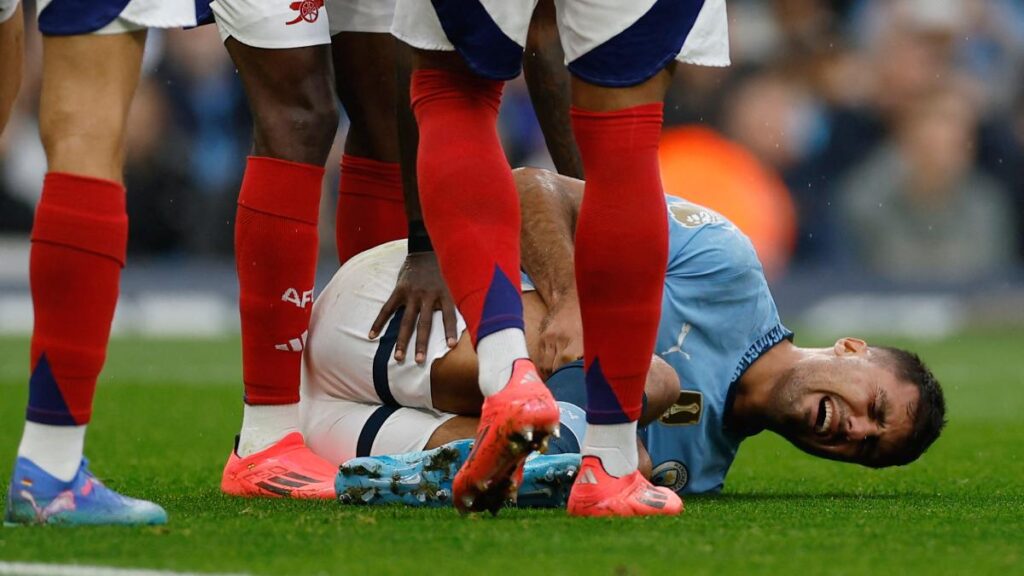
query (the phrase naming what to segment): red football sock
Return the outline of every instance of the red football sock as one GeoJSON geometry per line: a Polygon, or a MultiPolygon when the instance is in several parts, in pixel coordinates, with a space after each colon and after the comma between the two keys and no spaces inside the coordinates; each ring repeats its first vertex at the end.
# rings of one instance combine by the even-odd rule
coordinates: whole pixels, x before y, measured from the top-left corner
{"type": "Polygon", "coordinates": [[[336,223],[336,237],[339,260],[342,264],[356,254],[387,242],[406,237],[407,231],[399,163],[380,161],[346,154],[342,156],[336,223]]]}
{"type": "Polygon", "coordinates": [[[419,123],[419,149],[417,170],[423,215],[445,278],[474,341],[506,328],[523,328],[519,270],[519,235],[520,219],[518,197],[512,175],[497,134],[496,123],[503,83],[467,74],[437,70],[418,70],[412,75],[411,92],[413,109],[419,123]]]}
{"type": "Polygon", "coordinates": [[[35,320],[31,345],[32,372],[27,419],[39,423],[57,425],[83,425],[90,421],[96,380],[104,364],[112,319],[118,297],[120,272],[124,264],[128,230],[124,187],[116,182],[62,173],[48,173],[45,179],[42,196],[35,215],[30,256],[30,280],[35,320]]]}
{"type": "Polygon", "coordinates": [[[644,386],[657,336],[668,250],[668,227],[657,154],[662,120],[662,104],[657,103],[611,112],[572,111],[573,129],[580,149],[586,175],[585,195],[577,223],[575,269],[583,319],[589,423],[614,424],[637,420],[641,411],[644,386]]]}
{"type": "Polygon", "coordinates": [[[249,405],[298,403],[301,355],[305,342],[312,304],[318,248],[317,227],[321,186],[324,171],[322,167],[262,157],[249,157],[239,196],[235,232],[236,263],[239,280],[242,339],[243,377],[245,387],[245,400],[249,405]]]}

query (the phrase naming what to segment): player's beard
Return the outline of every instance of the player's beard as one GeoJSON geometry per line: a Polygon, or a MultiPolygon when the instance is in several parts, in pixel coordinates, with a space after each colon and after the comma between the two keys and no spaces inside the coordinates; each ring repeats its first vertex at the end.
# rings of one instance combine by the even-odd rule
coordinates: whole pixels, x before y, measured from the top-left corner
{"type": "Polygon", "coordinates": [[[768,414],[769,429],[784,436],[792,441],[806,433],[806,424],[808,416],[802,402],[811,391],[810,383],[797,365],[787,371],[779,380],[778,384],[773,388],[768,404],[768,414]]]}

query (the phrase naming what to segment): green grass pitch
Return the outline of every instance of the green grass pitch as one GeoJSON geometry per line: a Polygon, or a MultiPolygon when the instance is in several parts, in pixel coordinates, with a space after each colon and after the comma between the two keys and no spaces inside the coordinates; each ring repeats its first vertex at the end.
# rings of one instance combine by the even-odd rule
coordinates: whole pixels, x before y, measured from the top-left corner
{"type": "MultiPolygon", "coordinates": [[[[944,436],[922,460],[904,469],[876,471],[809,458],[767,433],[744,443],[722,496],[686,498],[686,512],[676,519],[571,519],[559,511],[504,510],[499,516],[460,517],[452,510],[344,508],[332,502],[256,501],[225,498],[218,493],[219,475],[241,418],[238,341],[113,341],[86,447],[96,473],[114,488],[162,503],[170,513],[170,525],[157,528],[0,528],[0,561],[68,563],[177,570],[293,574],[677,574],[877,574],[881,573],[1024,574],[1024,333],[973,333],[934,343],[898,343],[918,349],[946,387],[950,423],[944,436]]],[[[28,341],[0,338],[0,483],[6,488],[22,424],[26,393],[28,341]]]]}

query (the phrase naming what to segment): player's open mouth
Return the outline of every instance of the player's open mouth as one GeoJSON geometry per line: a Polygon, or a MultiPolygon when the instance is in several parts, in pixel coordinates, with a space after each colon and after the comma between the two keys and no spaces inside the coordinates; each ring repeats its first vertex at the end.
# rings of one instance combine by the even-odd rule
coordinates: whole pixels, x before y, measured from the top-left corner
{"type": "Polygon", "coordinates": [[[823,396],[819,404],[819,408],[814,428],[815,433],[822,436],[827,435],[831,432],[833,418],[835,417],[836,407],[833,400],[828,396],[823,396]]]}

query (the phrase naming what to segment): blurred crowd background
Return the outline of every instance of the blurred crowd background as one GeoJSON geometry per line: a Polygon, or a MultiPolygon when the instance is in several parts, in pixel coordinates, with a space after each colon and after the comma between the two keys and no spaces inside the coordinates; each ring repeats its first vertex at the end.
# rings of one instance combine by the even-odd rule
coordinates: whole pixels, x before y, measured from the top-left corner
{"type": "MultiPolygon", "coordinates": [[[[721,69],[680,66],[666,104],[666,140],[662,156],[667,189],[720,209],[752,234],[773,279],[806,270],[850,272],[892,282],[977,283],[979,279],[1004,277],[1024,263],[1024,6],[1020,0],[728,0],[733,66],[721,69]]],[[[241,84],[213,26],[150,33],[144,76],[129,121],[126,179],[131,227],[130,252],[134,260],[230,259],[234,205],[250,140],[250,123],[241,84]]],[[[37,127],[41,43],[28,2],[26,79],[12,120],[0,142],[0,238],[26,238],[46,167],[37,127]]],[[[507,85],[499,127],[511,165],[551,166],[522,78],[507,85]]],[[[323,261],[331,261],[338,158],[347,127],[343,119],[325,183],[323,261]]]]}

